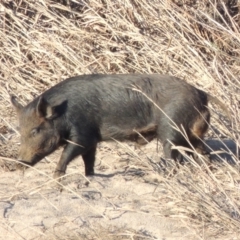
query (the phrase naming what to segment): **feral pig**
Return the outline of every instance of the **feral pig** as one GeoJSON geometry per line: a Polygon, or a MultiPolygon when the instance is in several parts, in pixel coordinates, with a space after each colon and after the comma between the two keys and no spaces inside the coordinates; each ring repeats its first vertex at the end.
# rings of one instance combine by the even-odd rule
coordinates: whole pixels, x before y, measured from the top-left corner
{"type": "Polygon", "coordinates": [[[122,74],[118,75],[84,75],[70,78],[63,81],[51,88],[35,99],[26,106],[22,106],[15,97],[11,95],[11,100],[16,109],[19,119],[21,142],[19,158],[22,162],[33,165],[57,149],[61,145],[65,146],[53,177],[59,177],[65,174],[68,163],[73,160],[76,156],[81,155],[84,162],[86,175],[93,175],[97,142],[115,139],[121,141],[127,140],[134,141],[140,144],[144,144],[156,137],[162,142],[165,158],[172,158],[176,160],[181,157],[179,151],[171,149],[172,144],[190,148],[190,144],[201,153],[203,136],[207,130],[210,119],[210,115],[207,105],[209,100],[217,100],[204,92],[175,77],[156,74],[122,74]],[[188,141],[177,128],[184,129],[188,141]]]}

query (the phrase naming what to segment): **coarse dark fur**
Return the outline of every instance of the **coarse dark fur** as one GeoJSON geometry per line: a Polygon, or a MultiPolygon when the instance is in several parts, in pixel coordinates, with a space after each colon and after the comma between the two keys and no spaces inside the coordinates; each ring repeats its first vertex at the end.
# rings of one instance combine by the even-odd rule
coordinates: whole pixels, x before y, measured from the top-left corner
{"type": "Polygon", "coordinates": [[[63,81],[48,90],[24,107],[12,95],[11,100],[18,113],[21,137],[20,160],[30,165],[34,165],[43,158],[57,149],[60,145],[64,145],[64,149],[55,171],[55,177],[59,177],[65,173],[68,163],[81,154],[84,161],[86,175],[94,175],[94,166],[97,142],[115,139],[120,141],[129,140],[144,144],[156,137],[163,143],[165,158],[172,158],[176,160],[180,157],[179,151],[171,149],[172,144],[191,148],[190,144],[201,153],[203,148],[202,141],[204,135],[207,130],[210,119],[210,114],[208,108],[208,94],[175,77],[156,74],[122,74],[120,75],[84,75],[70,78],[63,81]],[[187,136],[187,141],[181,132],[183,128],[187,136]]]}

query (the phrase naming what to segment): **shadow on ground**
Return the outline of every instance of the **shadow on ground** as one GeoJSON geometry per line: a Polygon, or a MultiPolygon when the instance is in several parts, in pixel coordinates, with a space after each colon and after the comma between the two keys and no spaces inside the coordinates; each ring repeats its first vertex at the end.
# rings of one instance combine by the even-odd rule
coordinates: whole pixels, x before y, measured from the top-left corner
{"type": "Polygon", "coordinates": [[[205,142],[207,149],[210,153],[210,159],[213,161],[222,161],[226,160],[228,162],[232,164],[236,164],[236,160],[239,159],[240,149],[238,145],[237,147],[237,143],[232,140],[228,139],[223,140],[213,139],[209,139],[205,141],[205,142]]]}

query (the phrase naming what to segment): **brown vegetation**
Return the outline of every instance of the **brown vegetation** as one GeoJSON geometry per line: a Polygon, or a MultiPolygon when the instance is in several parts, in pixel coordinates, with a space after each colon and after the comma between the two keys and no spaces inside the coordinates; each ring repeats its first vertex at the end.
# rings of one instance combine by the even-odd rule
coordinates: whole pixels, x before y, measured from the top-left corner
{"type": "MultiPolygon", "coordinates": [[[[29,239],[24,231],[19,230],[20,223],[25,222],[28,233],[32,231],[33,225],[27,225],[28,219],[13,218],[10,213],[12,204],[17,206],[19,199],[29,199],[33,196],[46,200],[46,204],[56,210],[59,206],[49,200],[43,189],[47,185],[42,175],[46,174],[51,182],[51,171],[56,163],[49,158],[41,171],[30,169],[33,173],[29,178],[22,176],[19,171],[7,172],[14,169],[5,165],[14,160],[18,146],[17,120],[10,102],[8,92],[15,94],[26,103],[48,88],[68,77],[81,74],[98,73],[161,73],[173,75],[181,78],[222,100],[232,114],[232,122],[227,121],[218,109],[212,108],[213,118],[207,141],[216,152],[213,156],[225,149],[219,157],[215,157],[211,167],[200,159],[201,166],[190,160],[176,172],[169,162],[163,169],[155,158],[149,157],[156,148],[156,142],[153,148],[144,147],[140,150],[127,145],[103,145],[99,150],[100,159],[108,159],[108,152],[115,153],[119,163],[113,163],[121,174],[110,177],[106,181],[93,178],[89,183],[105,200],[105,210],[100,207],[101,198],[96,201],[84,197],[84,185],[73,188],[69,185],[60,197],[81,198],[82,209],[79,213],[86,221],[88,215],[84,212],[85,206],[89,207],[88,212],[91,216],[92,208],[101,213],[104,224],[110,218],[109,209],[114,208],[120,214],[134,212],[144,215],[146,219],[152,215],[172,220],[176,220],[192,233],[185,238],[192,239],[239,239],[240,213],[239,174],[238,151],[240,126],[240,83],[239,79],[240,71],[240,5],[238,0],[166,0],[162,1],[132,0],[101,0],[63,1],[3,0],[0,4],[0,127],[0,152],[2,164],[1,171],[1,189],[0,196],[1,204],[9,202],[9,207],[1,205],[2,217],[0,226],[1,232],[8,233],[9,238],[29,239]],[[116,200],[119,196],[121,187],[118,183],[125,179],[136,184],[149,184],[149,189],[155,188],[151,193],[151,199],[148,203],[142,194],[136,201],[144,201],[144,210],[132,207],[124,208],[116,200]],[[95,188],[98,181],[102,181],[110,190],[110,185],[116,192],[112,195],[99,185],[95,188]],[[120,160],[126,160],[125,166],[120,160]],[[231,140],[224,139],[231,136],[231,140]]],[[[132,226],[121,228],[112,228],[105,224],[97,225],[102,221],[98,219],[98,224],[89,226],[87,232],[90,239],[155,239],[161,235],[148,234],[148,229],[138,230],[132,226]]],[[[37,239],[61,239],[58,234],[40,227],[35,231],[37,239]]],[[[61,226],[70,227],[76,239],[87,239],[70,224],[69,216],[61,226]]],[[[109,174],[115,171],[110,160],[99,164],[99,168],[108,169],[109,174]]],[[[77,175],[82,184],[87,179],[77,175]]],[[[126,194],[130,191],[125,181],[126,194]]],[[[80,172],[79,166],[74,173],[80,172]]],[[[176,235],[169,233],[169,238],[176,235]]],[[[73,216],[77,212],[73,208],[73,216]]]]}

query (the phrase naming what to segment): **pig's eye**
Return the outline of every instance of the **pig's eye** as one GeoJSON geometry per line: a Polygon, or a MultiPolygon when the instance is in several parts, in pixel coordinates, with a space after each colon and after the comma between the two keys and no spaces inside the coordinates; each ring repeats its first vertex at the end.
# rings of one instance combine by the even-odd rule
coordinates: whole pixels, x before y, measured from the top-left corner
{"type": "Polygon", "coordinates": [[[31,134],[32,136],[36,136],[40,131],[40,128],[34,128],[33,130],[32,128],[31,134]]]}

